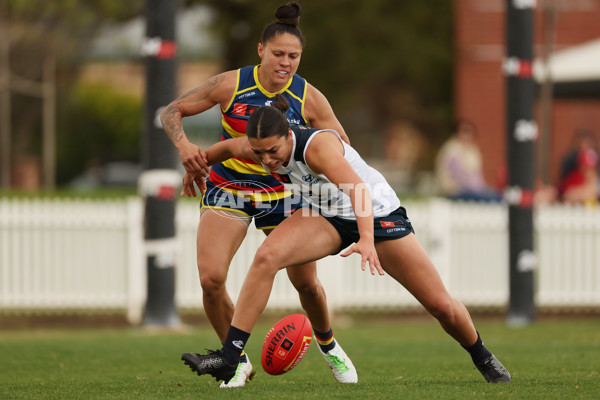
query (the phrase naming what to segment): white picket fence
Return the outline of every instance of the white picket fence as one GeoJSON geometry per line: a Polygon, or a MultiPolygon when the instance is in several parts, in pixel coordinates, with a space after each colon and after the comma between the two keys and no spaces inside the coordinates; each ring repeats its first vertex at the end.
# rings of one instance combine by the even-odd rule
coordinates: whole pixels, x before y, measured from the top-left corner
{"type": "MultiPolygon", "coordinates": [[[[143,200],[134,197],[123,200],[53,199],[18,199],[0,198],[0,314],[93,313],[111,311],[125,312],[132,323],[141,321],[146,295],[146,256],[142,233],[143,200]]],[[[500,204],[455,203],[440,199],[404,202],[419,239],[433,260],[450,292],[469,307],[502,308],[508,304],[508,254],[507,207],[500,204]]],[[[575,308],[600,307],[600,210],[560,205],[536,209],[535,217],[535,251],[539,260],[536,276],[536,304],[540,307],[575,308]]],[[[330,256],[318,262],[319,276],[325,287],[331,310],[408,310],[419,306],[412,296],[391,278],[374,276],[360,270],[358,255],[345,259],[338,256],[330,256]]],[[[178,201],[176,216],[178,255],[176,277],[176,304],[181,311],[202,311],[202,295],[196,268],[195,236],[199,215],[197,202],[178,201]]],[[[228,290],[235,300],[255,251],[264,238],[262,233],[251,226],[245,241],[232,262],[228,280],[228,290]]],[[[299,307],[298,296],[283,271],[277,275],[268,309],[293,309],[299,307]]]]}

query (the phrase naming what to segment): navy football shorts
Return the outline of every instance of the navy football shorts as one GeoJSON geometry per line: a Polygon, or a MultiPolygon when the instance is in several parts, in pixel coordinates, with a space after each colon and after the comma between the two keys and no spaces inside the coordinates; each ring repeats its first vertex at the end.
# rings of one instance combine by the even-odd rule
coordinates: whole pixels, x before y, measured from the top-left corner
{"type": "Polygon", "coordinates": [[[209,181],[207,181],[207,188],[201,202],[201,212],[207,209],[219,210],[223,210],[225,214],[248,225],[253,217],[256,228],[261,229],[273,229],[286,218],[302,205],[302,200],[301,196],[293,195],[273,201],[260,202],[254,201],[246,197],[235,195],[231,192],[218,187],[209,181]]]}
{"type": "MultiPolygon", "coordinates": [[[[411,233],[415,233],[414,229],[408,217],[404,207],[400,207],[385,217],[374,218],[374,242],[398,239],[406,236],[411,233]]],[[[360,237],[356,220],[350,220],[337,217],[331,217],[320,214],[332,224],[339,234],[342,240],[339,250],[331,254],[336,254],[359,240],[360,237]]]]}

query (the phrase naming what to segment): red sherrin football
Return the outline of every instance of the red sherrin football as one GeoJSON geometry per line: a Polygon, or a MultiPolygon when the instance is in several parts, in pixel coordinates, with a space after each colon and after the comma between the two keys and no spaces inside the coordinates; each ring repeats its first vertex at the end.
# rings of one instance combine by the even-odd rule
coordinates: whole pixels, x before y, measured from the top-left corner
{"type": "Polygon", "coordinates": [[[261,359],[262,366],[265,371],[272,375],[278,375],[283,374],[291,370],[301,361],[309,347],[312,336],[312,327],[310,322],[306,316],[302,314],[293,314],[284,318],[278,322],[270,329],[265,338],[263,345],[261,359]]]}

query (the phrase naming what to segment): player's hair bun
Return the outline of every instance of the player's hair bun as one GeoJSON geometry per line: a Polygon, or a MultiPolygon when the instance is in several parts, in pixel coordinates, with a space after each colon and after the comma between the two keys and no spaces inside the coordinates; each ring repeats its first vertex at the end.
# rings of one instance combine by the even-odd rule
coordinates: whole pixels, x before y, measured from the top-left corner
{"type": "Polygon", "coordinates": [[[289,105],[286,99],[283,95],[279,94],[277,94],[271,106],[279,110],[280,111],[285,114],[289,108],[289,105]]]}
{"type": "Polygon", "coordinates": [[[296,2],[291,2],[287,4],[282,6],[281,6],[276,10],[275,15],[277,23],[295,26],[298,27],[301,13],[301,6],[296,2]]]}

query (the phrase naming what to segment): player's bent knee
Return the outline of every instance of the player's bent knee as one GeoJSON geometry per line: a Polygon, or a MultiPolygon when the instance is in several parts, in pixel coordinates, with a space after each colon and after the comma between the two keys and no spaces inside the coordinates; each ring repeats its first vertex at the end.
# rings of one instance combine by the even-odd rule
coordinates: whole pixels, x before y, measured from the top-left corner
{"type": "Polygon", "coordinates": [[[252,267],[256,269],[260,269],[263,273],[267,273],[271,272],[275,273],[279,268],[279,258],[276,250],[271,246],[267,244],[262,244],[259,248],[256,253],[253,262],[252,267]]]}
{"type": "Polygon", "coordinates": [[[293,285],[299,294],[299,295],[304,296],[311,297],[315,297],[319,296],[322,292],[320,282],[316,279],[313,278],[309,279],[304,279],[297,281],[291,280],[293,285]]]}
{"type": "Polygon", "coordinates": [[[202,274],[201,272],[200,277],[200,281],[203,293],[210,296],[223,290],[225,290],[226,277],[219,274],[214,274],[208,273],[202,274]]]}
{"type": "Polygon", "coordinates": [[[452,322],[455,317],[453,299],[449,298],[442,298],[444,299],[439,299],[431,303],[427,307],[428,312],[438,320],[442,322],[452,322]]]}

